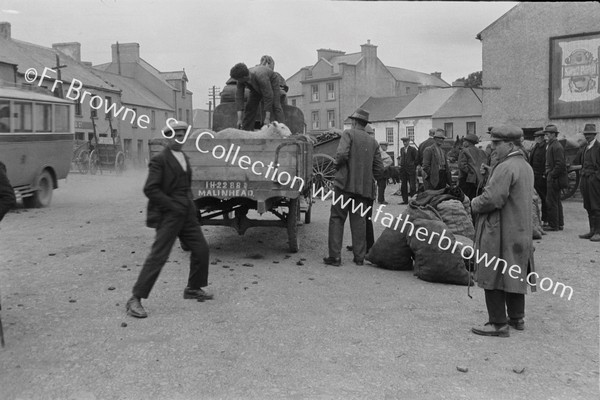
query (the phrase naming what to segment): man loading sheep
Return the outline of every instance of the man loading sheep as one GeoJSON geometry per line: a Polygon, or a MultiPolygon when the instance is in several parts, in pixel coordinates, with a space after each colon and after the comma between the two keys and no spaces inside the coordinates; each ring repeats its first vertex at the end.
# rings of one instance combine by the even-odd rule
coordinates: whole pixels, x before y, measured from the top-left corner
{"type": "Polygon", "coordinates": [[[237,81],[236,101],[237,115],[237,128],[249,131],[254,130],[255,123],[261,100],[263,101],[265,114],[264,122],[265,126],[271,122],[271,117],[278,122],[285,123],[285,119],[282,107],[280,101],[280,83],[277,75],[270,67],[263,65],[258,65],[249,69],[244,63],[238,63],[230,70],[230,76],[237,81]],[[245,88],[249,88],[249,94],[247,102],[244,108],[244,98],[245,88]]]}

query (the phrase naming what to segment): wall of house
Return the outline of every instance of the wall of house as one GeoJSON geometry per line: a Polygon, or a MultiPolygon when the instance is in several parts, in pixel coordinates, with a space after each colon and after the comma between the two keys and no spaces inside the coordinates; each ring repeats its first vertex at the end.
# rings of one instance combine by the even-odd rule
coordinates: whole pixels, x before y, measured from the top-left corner
{"type": "Polygon", "coordinates": [[[475,122],[476,129],[475,134],[479,136],[487,132],[487,126],[482,125],[482,116],[474,116],[470,117],[450,118],[434,118],[432,121],[432,127],[435,129],[439,128],[444,129],[444,123],[453,123],[453,137],[448,139],[456,139],[457,136],[464,137],[467,133],[467,122],[475,122]]]}
{"type": "Polygon", "coordinates": [[[567,35],[600,30],[600,6],[594,2],[581,2],[529,3],[525,2],[518,5],[507,14],[481,33],[483,65],[483,86],[487,88],[483,94],[483,127],[492,126],[496,124],[509,123],[525,128],[539,127],[551,123],[556,124],[561,132],[571,135],[582,130],[585,123],[595,122],[599,124],[599,119],[574,118],[549,120],[549,111],[550,37],[567,35]]]}
{"type": "Polygon", "coordinates": [[[428,118],[399,119],[399,132],[400,136],[406,136],[408,127],[413,126],[414,130],[415,143],[418,145],[424,141],[429,137],[429,129],[433,128],[433,123],[432,119],[428,117],[428,118]]]}

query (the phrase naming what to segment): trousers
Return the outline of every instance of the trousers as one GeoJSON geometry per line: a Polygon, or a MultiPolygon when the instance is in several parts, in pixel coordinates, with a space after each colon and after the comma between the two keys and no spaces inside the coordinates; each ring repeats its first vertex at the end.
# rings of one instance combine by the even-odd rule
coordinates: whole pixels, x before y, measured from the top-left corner
{"type": "Polygon", "coordinates": [[[525,295],[520,293],[511,293],[500,290],[489,290],[485,289],[485,299],[489,317],[489,322],[497,324],[507,324],[507,312],[510,319],[522,319],[525,315],[525,295]]]}
{"type": "Polygon", "coordinates": [[[547,217],[547,221],[550,227],[557,228],[564,226],[563,209],[560,197],[560,189],[558,186],[556,181],[549,176],[547,176],[546,187],[546,201],[547,217]]]}
{"type": "Polygon", "coordinates": [[[173,213],[166,213],[156,231],[156,236],[150,252],[145,261],[132,291],[133,296],[147,299],[160,273],[168,258],[177,237],[191,250],[189,275],[187,287],[197,289],[208,285],[209,254],[209,248],[203,234],[197,218],[195,206],[189,208],[188,215],[177,215],[173,213]]]}
{"type": "Polygon", "coordinates": [[[401,193],[403,202],[408,202],[408,196],[413,197],[416,193],[417,189],[416,184],[416,169],[412,168],[411,170],[405,167],[400,171],[401,183],[401,193]],[[408,186],[410,184],[410,191],[409,193],[408,186]]]}
{"type": "Polygon", "coordinates": [[[385,200],[385,191],[387,184],[387,178],[383,179],[378,179],[377,182],[377,201],[382,204],[385,200]]]}
{"type": "MultiPolygon", "coordinates": [[[[255,124],[259,111],[262,98],[262,95],[251,89],[245,106],[242,124],[242,130],[253,131],[255,128],[255,124]]],[[[285,123],[285,116],[280,101],[280,97],[279,93],[273,93],[273,110],[263,110],[271,112],[270,121],[277,121],[281,123],[285,123]]],[[[262,119],[260,122],[260,126],[262,126],[262,119]]]]}
{"type": "Polygon", "coordinates": [[[547,191],[546,186],[547,182],[545,177],[543,175],[535,174],[534,177],[534,188],[538,194],[540,198],[541,202],[541,218],[542,222],[547,222],[548,220],[546,200],[547,191]]]}
{"type": "Polygon", "coordinates": [[[345,221],[349,215],[352,240],[353,253],[356,260],[363,261],[365,257],[367,249],[366,237],[367,233],[366,216],[371,200],[363,197],[335,189],[335,196],[343,200],[331,204],[328,235],[328,241],[329,257],[337,258],[341,258],[341,253],[345,221]],[[350,210],[355,208],[356,212],[350,210]],[[346,203],[346,207],[341,206],[346,203]],[[365,215],[360,215],[362,211],[365,215]],[[347,200],[351,197],[351,201],[347,200]]]}

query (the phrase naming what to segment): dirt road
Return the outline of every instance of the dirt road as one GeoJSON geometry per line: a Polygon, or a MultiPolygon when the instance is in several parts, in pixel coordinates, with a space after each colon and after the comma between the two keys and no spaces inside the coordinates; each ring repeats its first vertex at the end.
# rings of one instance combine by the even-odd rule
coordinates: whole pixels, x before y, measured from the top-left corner
{"type": "MultiPolygon", "coordinates": [[[[466,287],[422,282],[410,273],[354,265],[348,252],[341,267],[325,267],[320,260],[326,255],[328,205],[316,202],[311,224],[299,227],[301,252],[288,254],[285,231],[277,228],[251,228],[243,237],[225,227],[203,227],[211,248],[210,289],[216,300],[201,303],[181,298],[187,275],[187,255],[177,245],[145,305],[150,317],[139,321],[125,315],[125,303],[154,236],[144,225],[146,200],[141,193],[145,172],[129,172],[123,176],[84,176],[72,174],[55,192],[51,208],[13,211],[0,224],[0,296],[7,347],[0,349],[0,399],[472,399],[598,399],[599,277],[600,245],[576,237],[588,227],[581,201],[564,202],[566,229],[535,242],[537,271],[574,289],[571,301],[541,290],[526,297],[526,330],[505,339],[480,337],[470,333],[470,327],[485,323],[487,317],[482,290],[475,287],[469,300],[466,287]]],[[[401,200],[390,195],[397,187],[388,187],[388,197],[393,204],[401,200]]],[[[404,206],[389,204],[389,211],[398,214],[404,206]]],[[[376,237],[384,229],[376,223],[376,237]]]]}

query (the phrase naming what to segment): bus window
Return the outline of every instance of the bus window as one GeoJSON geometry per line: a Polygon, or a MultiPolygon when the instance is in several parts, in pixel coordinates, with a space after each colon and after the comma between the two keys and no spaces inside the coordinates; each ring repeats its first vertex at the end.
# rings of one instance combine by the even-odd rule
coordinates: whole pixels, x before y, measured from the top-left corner
{"type": "Polygon", "coordinates": [[[35,104],[36,109],[35,116],[35,128],[36,132],[52,132],[52,104],[41,104],[37,103],[39,104],[35,104]]]}
{"type": "Polygon", "coordinates": [[[10,119],[9,121],[10,113],[10,104],[8,100],[0,100],[0,133],[6,133],[10,132],[10,119]]]}
{"type": "Polygon", "coordinates": [[[16,132],[32,132],[32,103],[15,102],[14,105],[14,116],[13,114],[14,130],[16,132]]]}
{"type": "Polygon", "coordinates": [[[55,132],[70,132],[69,122],[70,124],[69,105],[55,105],[55,132]]]}

